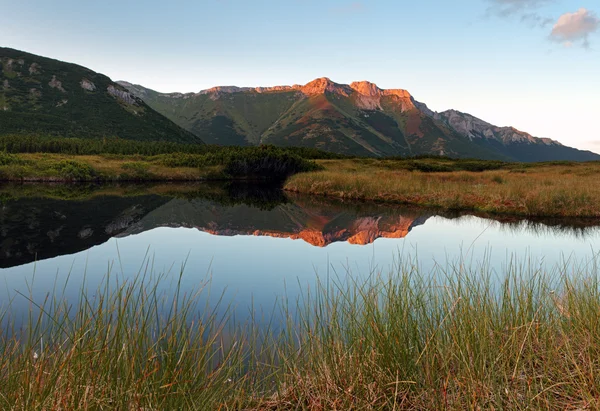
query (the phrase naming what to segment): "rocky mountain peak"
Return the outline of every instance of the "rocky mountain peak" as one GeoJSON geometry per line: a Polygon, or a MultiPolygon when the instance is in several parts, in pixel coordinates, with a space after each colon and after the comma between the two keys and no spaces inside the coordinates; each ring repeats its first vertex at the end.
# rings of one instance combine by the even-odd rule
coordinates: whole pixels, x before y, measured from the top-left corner
{"type": "Polygon", "coordinates": [[[322,77],[314,80],[301,87],[300,90],[303,94],[309,95],[322,94],[326,92],[341,94],[347,96],[352,92],[351,88],[349,86],[336,83],[326,77],[322,77]]]}
{"type": "Polygon", "coordinates": [[[358,81],[350,84],[350,87],[357,92],[363,95],[370,96],[380,96],[382,91],[377,85],[368,81],[358,81]]]}

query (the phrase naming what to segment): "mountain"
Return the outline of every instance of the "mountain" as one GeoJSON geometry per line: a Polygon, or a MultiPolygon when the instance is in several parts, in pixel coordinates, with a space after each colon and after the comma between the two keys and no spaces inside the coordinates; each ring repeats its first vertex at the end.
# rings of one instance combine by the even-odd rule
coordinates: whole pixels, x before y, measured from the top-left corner
{"type": "Polygon", "coordinates": [[[282,203],[270,209],[263,209],[243,203],[225,206],[215,201],[199,198],[187,200],[183,199],[174,199],[149,213],[118,235],[120,237],[141,233],[157,227],[194,228],[213,235],[224,236],[251,235],[300,240],[317,247],[324,247],[337,242],[364,245],[372,243],[379,238],[404,238],[414,228],[425,223],[432,214],[417,210],[387,207],[348,207],[340,204],[316,201],[295,195],[292,202],[282,203]]]}
{"type": "Polygon", "coordinates": [[[400,89],[381,89],[374,84],[366,81],[355,82],[349,85],[335,83],[327,78],[319,78],[305,85],[247,88],[230,86],[213,88],[194,93],[160,93],[142,86],[123,82],[118,83],[156,110],[210,144],[233,145],[253,145],[266,144],[311,147],[344,154],[367,156],[405,156],[427,154],[519,161],[585,160],[600,160],[600,155],[567,147],[554,140],[534,137],[510,127],[497,127],[467,114],[452,110],[436,113],[414,99],[408,91],[400,89]]]}
{"type": "Polygon", "coordinates": [[[112,81],[108,77],[80,66],[43,57],[8,48],[0,48],[0,133],[24,132],[50,134],[61,136],[91,138],[114,137],[137,140],[157,140],[202,143],[198,137],[176,125],[118,84],[112,81]]]}
{"type": "Polygon", "coordinates": [[[109,195],[94,196],[84,200],[67,200],[47,198],[35,198],[8,199],[0,204],[0,268],[11,267],[62,255],[77,253],[103,243],[114,237],[124,237],[141,233],[159,227],[179,227],[192,228],[215,235],[226,236],[243,235],[266,236],[302,240],[314,246],[323,247],[335,242],[346,241],[353,244],[368,244],[379,238],[403,238],[415,227],[425,222],[431,214],[395,207],[387,207],[367,204],[350,207],[339,204],[315,201],[296,196],[292,203],[280,193],[273,198],[263,199],[244,192],[230,197],[231,193],[224,192],[217,195],[211,192],[204,196],[200,193],[188,199],[150,194],[128,197],[109,195]],[[261,200],[267,200],[266,207],[260,206],[261,200]]]}

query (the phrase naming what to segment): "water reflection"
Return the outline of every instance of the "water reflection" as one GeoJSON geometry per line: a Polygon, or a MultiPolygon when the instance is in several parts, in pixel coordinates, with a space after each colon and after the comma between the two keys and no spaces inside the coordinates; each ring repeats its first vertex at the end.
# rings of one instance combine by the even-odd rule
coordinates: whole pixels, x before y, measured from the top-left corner
{"type": "MultiPolygon", "coordinates": [[[[465,213],[445,213],[435,210],[367,203],[355,203],[317,197],[309,197],[286,193],[274,186],[239,184],[93,186],[89,185],[6,185],[0,187],[0,269],[79,252],[104,243],[114,237],[123,238],[154,230],[160,227],[193,228],[216,236],[262,236],[300,240],[316,247],[324,247],[339,242],[361,245],[370,244],[380,238],[397,239],[406,237],[416,227],[422,225],[435,216],[462,221],[471,218],[465,213]]],[[[560,234],[583,240],[597,236],[599,220],[590,219],[545,219],[527,220],[517,217],[479,215],[484,217],[482,231],[494,226],[495,231],[514,235],[525,234],[546,237],[560,234]]]]}

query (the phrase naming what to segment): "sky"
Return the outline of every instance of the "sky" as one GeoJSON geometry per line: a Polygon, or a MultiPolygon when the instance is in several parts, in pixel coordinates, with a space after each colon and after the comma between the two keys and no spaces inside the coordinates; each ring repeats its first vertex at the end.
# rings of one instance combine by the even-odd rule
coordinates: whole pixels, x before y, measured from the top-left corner
{"type": "Polygon", "coordinates": [[[600,4],[597,0],[309,0],[106,0],[102,2],[75,0],[0,0],[0,45],[79,64],[118,80],[124,80],[163,92],[193,92],[219,85],[256,86],[304,84],[318,77],[328,77],[341,84],[366,79],[384,88],[403,88],[435,111],[454,109],[466,112],[498,126],[512,126],[538,137],[549,137],[570,146],[600,152],[600,4]]]}

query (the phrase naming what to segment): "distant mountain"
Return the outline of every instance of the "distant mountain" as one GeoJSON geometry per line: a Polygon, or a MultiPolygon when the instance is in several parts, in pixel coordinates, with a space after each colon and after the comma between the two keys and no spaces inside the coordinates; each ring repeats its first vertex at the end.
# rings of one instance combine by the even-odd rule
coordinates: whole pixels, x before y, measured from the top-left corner
{"type": "Polygon", "coordinates": [[[567,147],[553,140],[535,137],[510,127],[497,127],[464,113],[452,110],[440,113],[432,112],[426,105],[415,100],[408,91],[400,89],[384,90],[367,81],[355,82],[349,85],[335,83],[327,78],[319,78],[305,85],[247,88],[230,86],[213,88],[195,93],[161,93],[125,82],[118,83],[156,110],[210,144],[233,145],[273,144],[280,146],[294,146],[313,147],[338,153],[371,156],[382,156],[430,154],[491,159],[526,161],[573,160],[579,161],[600,160],[600,155],[567,147]]]}
{"type": "Polygon", "coordinates": [[[8,48],[0,48],[0,133],[31,132],[73,137],[91,138],[114,137],[137,140],[157,140],[202,143],[198,137],[180,127],[151,108],[124,88],[103,75],[80,66],[43,57],[8,48]]]}

